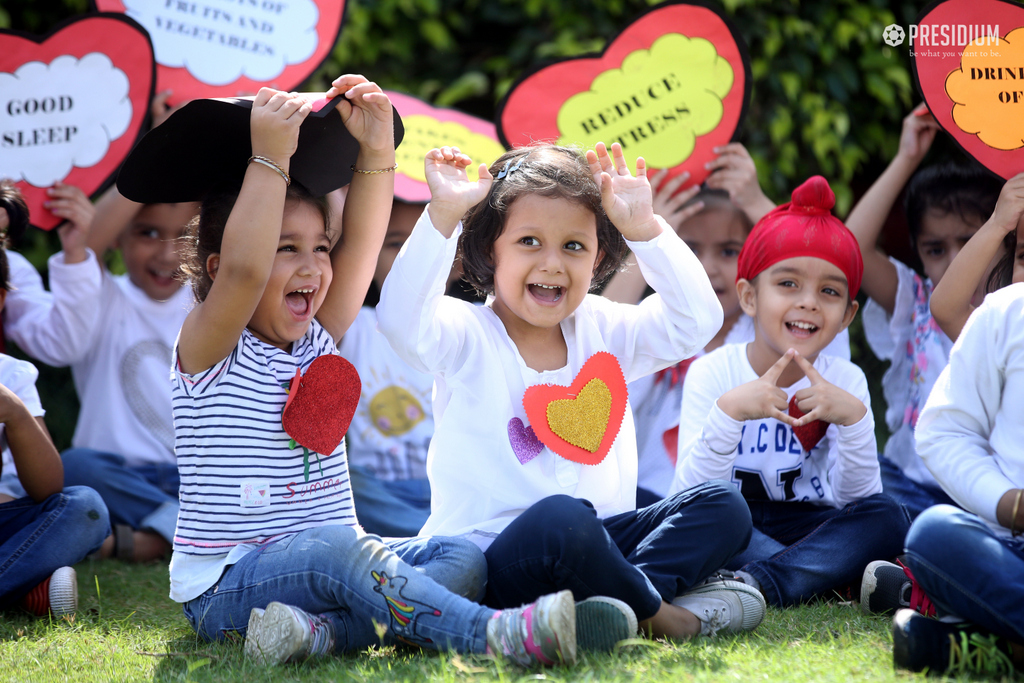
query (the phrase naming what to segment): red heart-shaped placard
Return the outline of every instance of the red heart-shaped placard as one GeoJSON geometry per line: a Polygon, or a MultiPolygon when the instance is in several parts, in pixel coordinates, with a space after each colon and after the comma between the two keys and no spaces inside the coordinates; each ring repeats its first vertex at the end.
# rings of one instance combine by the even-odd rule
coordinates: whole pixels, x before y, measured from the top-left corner
{"type": "Polygon", "coordinates": [[[254,94],[263,86],[289,91],[295,89],[314,73],[328,57],[338,38],[344,17],[345,0],[263,0],[225,3],[167,2],[152,0],[93,0],[98,10],[127,13],[152,33],[156,56],[158,91],[170,90],[169,105],[199,98],[233,97],[254,94]],[[299,61],[293,54],[297,41],[314,40],[312,52],[299,61]],[[255,60],[281,61],[281,68],[265,72],[265,68],[254,69],[255,60]],[[301,11],[304,18],[293,30],[282,30],[281,17],[291,20],[301,11]],[[306,28],[304,22],[315,27],[315,40],[306,28]],[[226,72],[232,73],[227,82],[221,75],[226,72]]]}
{"type": "Polygon", "coordinates": [[[1024,170],[1024,29],[1024,8],[1015,3],[1002,0],[948,0],[930,5],[918,16],[915,43],[905,43],[913,55],[912,64],[918,88],[935,119],[960,147],[990,170],[1007,180],[1024,170]],[[965,44],[974,36],[982,36],[980,43],[965,44]],[[998,33],[999,43],[987,36],[998,33]],[[926,38],[921,36],[921,29],[929,31],[926,38]],[[930,35],[937,27],[937,36],[930,35]]]}
{"type": "Polygon", "coordinates": [[[479,163],[490,165],[506,150],[498,139],[494,123],[451,109],[435,107],[409,95],[391,91],[385,91],[393,105],[401,116],[405,131],[401,146],[396,151],[395,197],[408,203],[424,203],[430,201],[430,192],[425,179],[424,160],[427,152],[436,147],[448,146],[457,147],[474,161],[466,170],[469,180],[476,181],[479,163]]]}
{"type": "Polygon", "coordinates": [[[57,180],[77,187],[91,196],[107,184],[140,135],[153,92],[154,76],[153,50],[146,31],[132,19],[118,14],[95,14],[68,21],[43,38],[9,31],[0,31],[0,177],[12,177],[28,202],[31,223],[47,231],[64,222],[44,208],[47,189],[57,180]]]}
{"type": "Polygon", "coordinates": [[[498,107],[498,135],[508,147],[521,147],[536,141],[570,143],[592,148],[597,141],[621,144],[630,167],[634,169],[637,156],[643,156],[650,167],[671,169],[670,176],[689,170],[691,183],[701,183],[708,174],[704,165],[715,157],[713,149],[730,141],[741,122],[749,99],[751,77],[746,45],[726,17],[707,7],[678,2],[660,4],[648,10],[616,36],[601,55],[589,55],[556,62],[521,77],[498,107]]]}
{"type": "MultiPolygon", "coordinates": [[[[794,434],[801,444],[805,452],[810,452],[824,437],[827,431],[829,424],[821,420],[815,420],[810,423],[799,427],[792,428],[794,434]]],[[[795,395],[790,399],[788,412],[791,417],[798,419],[806,414],[797,407],[797,400],[795,395]]]]}
{"type": "Polygon", "coordinates": [[[314,359],[303,376],[298,373],[292,381],[287,401],[283,411],[282,422],[285,432],[299,444],[318,454],[325,455],[333,454],[343,439],[354,415],[361,392],[361,381],[355,367],[339,355],[323,355],[314,359]]]}
{"type": "Polygon", "coordinates": [[[586,361],[570,386],[552,385],[535,385],[528,388],[524,394],[523,405],[536,437],[554,452],[569,460],[582,464],[595,465],[603,461],[615,440],[624,416],[628,395],[627,388],[621,368],[616,358],[608,352],[597,352],[586,361]],[[584,436],[592,440],[595,445],[593,450],[571,443],[564,438],[565,432],[553,419],[552,406],[557,404],[563,416],[574,412],[573,402],[584,400],[583,394],[588,391],[588,387],[610,398],[607,405],[607,417],[602,424],[594,423],[586,405],[580,405],[578,413],[584,436]]]}

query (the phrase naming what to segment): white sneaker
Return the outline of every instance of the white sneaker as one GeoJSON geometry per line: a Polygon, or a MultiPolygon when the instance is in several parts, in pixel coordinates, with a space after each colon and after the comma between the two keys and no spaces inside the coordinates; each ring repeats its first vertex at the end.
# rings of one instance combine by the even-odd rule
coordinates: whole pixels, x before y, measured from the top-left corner
{"type": "Polygon", "coordinates": [[[324,648],[325,643],[318,642],[321,636],[328,635],[319,633],[327,627],[301,609],[278,602],[271,602],[265,610],[255,608],[251,611],[244,648],[244,652],[247,657],[261,664],[278,664],[305,659],[315,652],[329,651],[330,647],[324,648]]]}
{"type": "Polygon", "coordinates": [[[718,631],[737,632],[754,630],[765,617],[766,607],[764,599],[758,590],[742,582],[715,576],[673,600],[672,604],[683,608],[694,614],[701,622],[701,635],[714,636],[718,631]]]}

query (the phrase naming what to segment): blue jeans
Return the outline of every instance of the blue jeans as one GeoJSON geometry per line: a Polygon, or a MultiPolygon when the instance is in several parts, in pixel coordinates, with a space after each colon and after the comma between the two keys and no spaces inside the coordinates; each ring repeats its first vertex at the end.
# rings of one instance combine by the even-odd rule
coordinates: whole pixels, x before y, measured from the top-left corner
{"type": "Polygon", "coordinates": [[[349,465],[349,469],[352,492],[358,520],[366,531],[385,537],[415,537],[424,525],[430,513],[430,488],[428,479],[421,479],[388,481],[376,478],[366,467],[349,465]]]}
{"type": "Polygon", "coordinates": [[[953,506],[937,506],[927,510],[914,522],[906,539],[906,553],[911,570],[928,597],[934,602],[940,614],[955,615],[1018,643],[1024,643],[1024,539],[998,538],[980,517],[953,506]]]}
{"type": "Polygon", "coordinates": [[[897,465],[883,455],[879,455],[879,463],[883,488],[883,492],[905,506],[912,521],[928,507],[941,504],[951,505],[959,507],[941,488],[934,488],[920,484],[908,478],[897,465]]]}
{"type": "Polygon", "coordinates": [[[172,544],[177,520],[179,477],[176,465],[156,464],[133,467],[126,466],[123,456],[84,448],[74,448],[62,453],[66,486],[87,486],[99,492],[109,511],[111,523],[127,525],[136,530],[152,530],[172,544]]]}
{"type": "Polygon", "coordinates": [[[99,548],[110,532],[107,510],[97,492],[85,487],[66,487],[63,492],[52,495],[40,503],[26,497],[0,504],[0,607],[14,604],[60,567],[75,564],[99,548]]]}
{"type": "Polygon", "coordinates": [[[455,538],[433,537],[382,540],[376,536],[359,533],[351,527],[336,525],[306,530],[263,545],[226,569],[219,582],[203,594],[183,605],[186,617],[198,635],[208,641],[225,639],[233,632],[245,635],[251,608],[265,608],[272,600],[288,604],[325,619],[333,627],[336,653],[355,651],[380,643],[373,621],[388,626],[385,642],[401,641],[427,647],[477,653],[486,652],[486,624],[495,612],[467,599],[479,597],[486,574],[482,552],[471,542],[455,538]]]}
{"type": "Polygon", "coordinates": [[[884,494],[877,494],[850,503],[841,509],[799,502],[749,501],[754,529],[749,546],[726,566],[730,569],[745,571],[757,579],[767,602],[773,606],[783,607],[801,603],[840,587],[859,582],[866,566],[871,561],[889,559],[899,555],[910,521],[903,506],[884,494]]]}
{"type": "Polygon", "coordinates": [[[599,520],[590,502],[561,495],[544,498],[519,515],[499,535],[485,552],[488,571],[486,604],[499,608],[515,606],[560,589],[571,589],[577,601],[599,594],[625,601],[641,621],[655,615],[663,601],[670,601],[715,571],[746,546],[751,532],[750,513],[736,488],[726,482],[712,481],[675,494],[652,506],[599,520]]]}

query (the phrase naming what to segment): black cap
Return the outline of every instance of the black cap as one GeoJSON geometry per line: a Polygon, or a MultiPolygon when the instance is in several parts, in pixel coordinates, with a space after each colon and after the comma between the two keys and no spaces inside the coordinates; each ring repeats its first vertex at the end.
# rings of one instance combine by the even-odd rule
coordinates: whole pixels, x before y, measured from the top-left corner
{"type": "MultiPolygon", "coordinates": [[[[171,115],[166,121],[149,132],[137,143],[124,162],[117,177],[117,189],[128,199],[142,203],[165,203],[199,201],[209,192],[236,190],[241,186],[252,151],[249,121],[254,97],[193,100],[171,115]]],[[[327,101],[321,95],[309,94],[314,109],[301,124],[297,149],[290,160],[289,173],[293,181],[301,184],[315,196],[322,196],[349,183],[353,174],[351,167],[356,161],[360,146],[345,127],[340,115],[331,115],[342,95],[327,101]]],[[[395,147],[400,144],[405,130],[398,114],[393,107],[395,147]]]]}

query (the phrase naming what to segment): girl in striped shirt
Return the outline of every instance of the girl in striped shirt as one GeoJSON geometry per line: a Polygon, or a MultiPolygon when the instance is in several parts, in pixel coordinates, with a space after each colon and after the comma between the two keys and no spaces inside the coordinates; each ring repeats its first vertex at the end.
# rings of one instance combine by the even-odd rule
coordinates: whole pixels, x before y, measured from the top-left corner
{"type": "Polygon", "coordinates": [[[497,612],[469,601],[479,593],[485,572],[482,554],[470,542],[439,538],[382,540],[361,530],[354,514],[343,442],[312,465],[283,429],[282,418],[290,379],[320,356],[337,353],[336,344],[357,313],[370,281],[389,219],[395,160],[392,105],[377,85],[350,74],[335,80],[326,98],[344,95],[337,108],[360,148],[345,210],[345,233],[332,250],[328,205],[289,180],[289,162],[297,147],[299,127],[311,107],[303,97],[263,88],[253,101],[250,123],[253,156],[238,195],[208,197],[189,237],[193,249],[188,270],[198,302],[181,328],[172,375],[176,455],[181,476],[180,507],[171,566],[171,597],[182,604],[193,629],[206,641],[244,634],[246,655],[263,662],[281,662],[364,648],[379,642],[373,623],[387,624],[387,639],[464,652],[496,652],[523,664],[575,659],[575,615],[570,592],[547,596],[524,608],[497,612]],[[331,287],[334,272],[345,273],[345,283],[331,287]]]}

